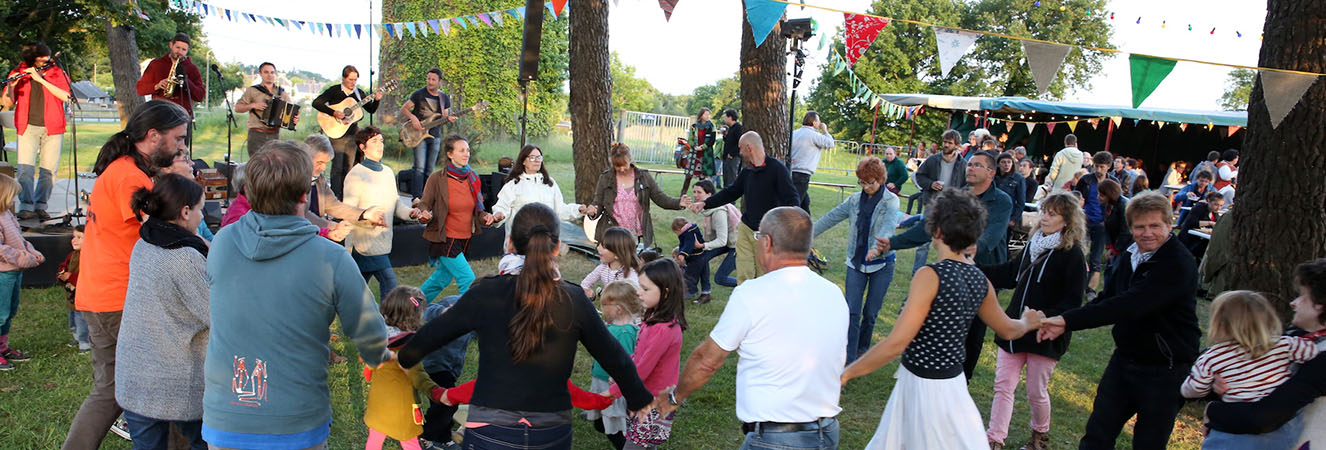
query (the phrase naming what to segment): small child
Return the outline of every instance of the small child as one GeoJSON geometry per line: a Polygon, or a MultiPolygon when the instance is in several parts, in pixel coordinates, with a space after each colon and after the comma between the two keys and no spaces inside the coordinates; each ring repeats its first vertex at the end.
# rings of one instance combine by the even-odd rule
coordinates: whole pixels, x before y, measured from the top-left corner
{"type": "MultiPolygon", "coordinates": [[[[417,438],[422,432],[423,417],[419,405],[419,394],[427,395],[434,386],[422,369],[422,365],[417,365],[408,371],[404,371],[396,364],[389,362],[376,369],[364,368],[365,381],[371,383],[364,413],[364,423],[370,428],[365,450],[380,450],[387,436],[397,440],[403,450],[417,450],[421,448],[417,438]]],[[[391,290],[381,301],[381,312],[388,326],[389,347],[399,346],[415,331],[422,326],[421,319],[424,306],[424,295],[417,287],[400,285],[391,290]]]]}
{"type": "Polygon", "coordinates": [[[1280,336],[1281,324],[1272,306],[1262,295],[1251,291],[1229,291],[1220,295],[1212,302],[1208,341],[1214,344],[1201,354],[1193,365],[1190,374],[1181,387],[1182,396],[1189,398],[1200,398],[1208,394],[1216,377],[1223,378],[1229,389],[1221,395],[1224,402],[1252,402],[1268,395],[1291,376],[1290,364],[1307,362],[1317,356],[1318,350],[1312,341],[1286,336],[1280,336]]]}
{"type": "MultiPolygon", "coordinates": [[[[643,324],[639,332],[632,358],[640,377],[648,390],[656,396],[667,389],[677,385],[680,371],[680,356],[683,334],[687,324],[684,313],[683,276],[680,268],[671,260],[661,259],[645,265],[641,271],[638,295],[644,307],[643,324]]],[[[673,421],[674,413],[660,418],[656,412],[648,417],[637,417],[627,424],[627,429],[623,436],[615,438],[609,434],[609,439],[615,443],[630,439],[632,444],[641,448],[653,448],[665,442],[673,421]],[[659,434],[642,436],[632,432],[638,426],[659,434]],[[642,422],[653,422],[654,427],[642,427],[642,422]]],[[[623,396],[615,383],[608,388],[608,394],[615,398],[623,396]]]]}
{"type": "Polygon", "coordinates": [[[22,237],[22,229],[14,213],[18,205],[19,183],[13,178],[7,175],[0,174],[0,203],[4,209],[0,216],[0,371],[11,371],[14,367],[11,361],[23,361],[30,360],[31,356],[9,347],[8,338],[13,318],[18,310],[20,293],[22,270],[40,265],[45,261],[44,256],[22,237]]]}
{"type": "MultiPolygon", "coordinates": [[[[678,259],[678,264],[684,266],[694,263],[704,252],[704,241],[702,232],[699,226],[682,217],[676,217],[672,224],[672,231],[678,235],[679,242],[675,255],[678,259]]],[[[698,280],[685,277],[685,298],[694,297],[700,294],[698,280]]]]}
{"type": "Polygon", "coordinates": [[[600,257],[600,263],[584,278],[580,284],[586,296],[591,299],[595,298],[594,288],[597,282],[606,285],[615,281],[626,279],[638,282],[640,263],[635,251],[637,245],[636,238],[632,232],[622,227],[612,227],[604,232],[603,236],[597,247],[600,257]]]}
{"type": "MultiPolygon", "coordinates": [[[[638,286],[635,282],[627,280],[619,280],[608,284],[602,291],[602,309],[607,328],[628,354],[634,352],[639,331],[638,322],[644,306],[638,294],[638,286]]],[[[619,398],[601,414],[595,411],[588,411],[588,419],[595,422],[595,429],[609,436],[609,440],[619,448],[624,444],[621,437],[628,424],[628,411],[624,399],[619,398]]],[[[603,392],[611,386],[610,376],[596,360],[592,369],[591,392],[603,392]]]]}
{"type": "Polygon", "coordinates": [[[73,231],[71,241],[72,251],[58,267],[57,279],[63,281],[67,296],[68,321],[74,340],[67,345],[78,348],[79,353],[88,353],[91,348],[88,332],[87,324],[81,313],[75,309],[74,299],[78,276],[82,241],[84,236],[85,225],[77,225],[73,231]]]}

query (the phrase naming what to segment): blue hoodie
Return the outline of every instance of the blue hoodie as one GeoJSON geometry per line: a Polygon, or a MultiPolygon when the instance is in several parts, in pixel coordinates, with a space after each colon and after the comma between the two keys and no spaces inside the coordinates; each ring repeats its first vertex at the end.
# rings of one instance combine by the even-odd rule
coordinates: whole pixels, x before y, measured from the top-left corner
{"type": "Polygon", "coordinates": [[[256,441],[279,446],[308,442],[299,449],[326,441],[332,414],[328,384],[329,325],[339,316],[344,335],[353,341],[362,359],[372,367],[388,359],[386,326],[371,293],[353,260],[343,247],[318,235],[319,229],[300,216],[258,214],[255,210],[216,234],[207,263],[212,308],[210,337],[205,365],[204,438],[214,445],[240,448],[256,441]]]}

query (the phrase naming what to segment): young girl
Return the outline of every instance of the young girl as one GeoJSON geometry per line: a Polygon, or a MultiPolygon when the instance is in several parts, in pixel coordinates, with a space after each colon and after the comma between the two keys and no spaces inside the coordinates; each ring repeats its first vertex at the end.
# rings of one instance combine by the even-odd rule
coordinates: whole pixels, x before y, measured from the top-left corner
{"type": "MultiPolygon", "coordinates": [[[[602,291],[602,310],[608,330],[628,353],[634,353],[640,328],[637,324],[644,309],[644,305],[638,293],[638,284],[629,280],[618,280],[608,284],[602,291]]],[[[601,413],[594,411],[588,411],[588,418],[595,422],[595,428],[609,437],[610,442],[617,448],[622,448],[625,444],[623,434],[628,424],[627,410],[624,399],[617,399],[612,405],[601,413]]],[[[610,376],[596,360],[592,370],[591,392],[602,392],[611,386],[610,376]]]]}
{"type": "Polygon", "coordinates": [[[84,225],[78,225],[74,228],[71,238],[71,252],[58,268],[57,278],[63,282],[67,295],[68,321],[74,340],[68,346],[78,348],[79,353],[87,353],[91,348],[88,332],[87,324],[81,313],[74,309],[74,296],[78,279],[80,256],[85,227],[84,225]]]}
{"type": "Polygon", "coordinates": [[[13,318],[16,314],[19,304],[22,271],[44,263],[44,256],[22,237],[22,230],[14,212],[18,205],[19,183],[13,178],[7,175],[0,174],[0,203],[4,210],[0,214],[0,372],[14,369],[12,361],[26,361],[32,357],[9,347],[8,338],[13,318]]]}
{"type": "Polygon", "coordinates": [[[636,256],[635,250],[637,245],[635,235],[623,227],[612,227],[605,232],[597,247],[600,257],[600,264],[593,269],[583,280],[581,284],[586,296],[591,299],[595,298],[594,288],[597,283],[608,284],[618,280],[628,279],[632,281],[638,282],[641,264],[636,256]]]}
{"type": "MultiPolygon", "coordinates": [[[[632,359],[646,388],[655,395],[678,383],[683,332],[687,327],[684,311],[684,286],[683,275],[679,267],[671,260],[661,259],[645,265],[641,271],[638,294],[645,309],[643,315],[643,326],[639,332],[632,359]]],[[[624,448],[653,448],[664,441],[670,432],[673,414],[663,417],[634,418],[635,423],[629,423],[624,448]],[[651,436],[633,435],[630,430],[650,423],[655,434],[651,436]]],[[[607,391],[614,397],[622,397],[618,384],[613,383],[607,391]]]]}
{"type": "Polygon", "coordinates": [[[977,315],[1003,339],[1015,339],[1040,326],[1041,312],[1029,309],[1023,311],[1020,320],[1011,320],[1001,309],[990,282],[962,251],[975,246],[987,220],[984,208],[971,193],[946,189],[934,197],[926,208],[926,227],[938,252],[938,262],[924,267],[915,274],[908,297],[894,327],[887,337],[846,368],[842,376],[843,382],[868,374],[901,356],[903,362],[895,375],[897,382],[889,398],[879,425],[867,449],[969,449],[988,448],[981,417],[970,395],[963,375],[964,343],[972,318],[977,315]]]}
{"type": "MultiPolygon", "coordinates": [[[[419,364],[405,372],[397,364],[387,364],[377,369],[364,368],[365,380],[371,382],[363,420],[369,428],[369,435],[365,450],[381,449],[386,438],[390,437],[398,441],[403,450],[417,450],[421,448],[417,438],[422,432],[422,414],[419,408],[421,396],[431,392],[434,385],[419,364]]],[[[381,312],[388,326],[389,347],[395,347],[422,325],[421,318],[425,303],[423,291],[411,286],[398,286],[390,291],[381,301],[381,312]]]]}
{"type": "Polygon", "coordinates": [[[1212,344],[1194,363],[1189,376],[1181,387],[1182,396],[1189,398],[1201,398],[1208,394],[1216,377],[1223,378],[1229,389],[1221,395],[1224,402],[1251,402],[1266,396],[1290,377],[1290,364],[1307,362],[1318,355],[1318,348],[1311,341],[1288,336],[1280,336],[1281,324],[1273,308],[1263,296],[1251,291],[1228,291],[1218,296],[1212,303],[1207,342],[1212,344]]]}

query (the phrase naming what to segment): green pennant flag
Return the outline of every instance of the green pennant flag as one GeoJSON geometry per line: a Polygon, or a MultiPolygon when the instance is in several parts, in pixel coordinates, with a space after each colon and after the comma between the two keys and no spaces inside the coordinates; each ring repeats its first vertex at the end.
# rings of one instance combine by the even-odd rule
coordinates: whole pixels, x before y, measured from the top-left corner
{"type": "Polygon", "coordinates": [[[1138,108],[1154,91],[1173,69],[1178,61],[1169,60],[1134,54],[1130,54],[1129,58],[1131,70],[1132,92],[1132,108],[1138,108]]]}
{"type": "Polygon", "coordinates": [[[844,62],[840,60],[834,62],[834,70],[833,75],[835,76],[839,75],[842,71],[846,69],[846,66],[844,62]]]}

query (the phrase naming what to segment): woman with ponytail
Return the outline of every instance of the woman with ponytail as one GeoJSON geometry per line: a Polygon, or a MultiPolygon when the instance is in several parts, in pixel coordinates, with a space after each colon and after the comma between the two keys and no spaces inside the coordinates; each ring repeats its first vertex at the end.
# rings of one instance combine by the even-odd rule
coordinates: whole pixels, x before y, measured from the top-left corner
{"type": "Polygon", "coordinates": [[[115,399],[114,375],[116,348],[129,278],[130,255],[139,238],[140,218],[131,207],[131,196],[141,188],[152,189],[152,176],[172,165],[175,155],[187,150],[185,140],[188,115],[180,106],[165,100],[151,100],[135,110],[123,130],[111,136],[101,149],[94,166],[98,179],[92,190],[80,265],[80,284],[96,288],[76,290],[75,309],[82,312],[88,324],[92,352],[94,386],[72,422],[63,448],[97,448],[121,410],[115,399]]]}
{"type": "Polygon", "coordinates": [[[520,273],[486,276],[467,291],[447,313],[425,324],[399,352],[399,362],[405,369],[418,364],[425,355],[470,332],[476,332],[479,344],[479,370],[468,418],[467,448],[482,449],[522,448],[571,449],[571,401],[566,385],[574,364],[577,342],[581,343],[619,385],[631,411],[644,408],[653,398],[636,372],[633,361],[612,336],[579,286],[562,280],[556,266],[561,247],[557,214],[541,203],[532,203],[518,210],[511,222],[511,246],[526,259],[520,273]]]}
{"type": "Polygon", "coordinates": [[[122,408],[135,448],[166,450],[171,422],[190,440],[193,448],[205,447],[201,437],[204,382],[202,373],[209,333],[209,284],[206,269],[207,244],[195,232],[202,219],[203,187],[192,180],[174,173],[157,176],[153,188],[140,188],[134,192],[130,206],[136,216],[146,218],[139,230],[140,239],[134,246],[130,259],[128,285],[116,354],[117,368],[115,399],[122,408]]]}

